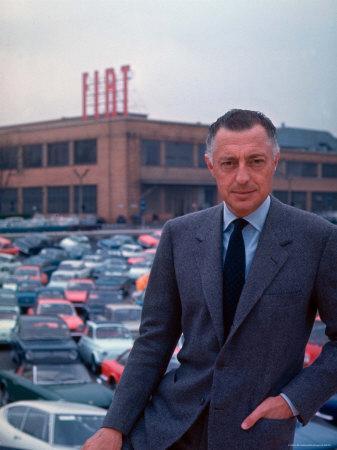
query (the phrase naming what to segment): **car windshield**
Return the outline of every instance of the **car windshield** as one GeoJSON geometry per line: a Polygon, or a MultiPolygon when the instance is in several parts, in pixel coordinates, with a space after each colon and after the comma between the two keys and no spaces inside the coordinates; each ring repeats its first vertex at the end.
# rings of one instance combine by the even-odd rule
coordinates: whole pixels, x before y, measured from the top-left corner
{"type": "Polygon", "coordinates": [[[114,312],[114,316],[115,320],[120,321],[125,321],[140,320],[141,316],[141,310],[131,309],[119,309],[114,312]]]}
{"type": "Polygon", "coordinates": [[[16,275],[33,276],[38,274],[38,270],[36,269],[24,269],[18,268],[15,273],[16,275]]]}
{"type": "Polygon", "coordinates": [[[103,424],[104,415],[80,415],[60,414],[55,416],[54,437],[54,445],[69,447],[82,446],[86,440],[94,434],[103,424]]]}
{"type": "Polygon", "coordinates": [[[70,315],[74,315],[74,311],[71,306],[71,305],[60,303],[61,304],[55,303],[44,303],[46,304],[41,304],[38,309],[38,313],[41,314],[51,315],[58,314],[70,315]]]}
{"type": "Polygon", "coordinates": [[[86,368],[80,364],[41,364],[33,367],[33,375],[34,383],[39,385],[62,384],[70,384],[87,383],[92,382],[86,368]]]}
{"type": "Polygon", "coordinates": [[[115,338],[128,339],[132,337],[126,328],[118,326],[111,327],[105,326],[101,326],[103,327],[98,327],[96,331],[96,338],[99,339],[108,339],[115,338]]]}
{"type": "Polygon", "coordinates": [[[325,324],[321,322],[315,322],[314,326],[311,333],[309,340],[309,343],[317,345],[322,346],[329,341],[329,340],[325,333],[325,324]]]}
{"type": "Polygon", "coordinates": [[[22,339],[27,340],[31,340],[62,339],[69,338],[70,334],[67,326],[64,322],[60,320],[58,321],[50,319],[46,320],[41,319],[27,322],[21,324],[20,331],[20,335],[22,339]]]}
{"type": "Polygon", "coordinates": [[[35,291],[39,288],[41,287],[41,286],[40,282],[32,280],[27,280],[25,281],[20,283],[18,287],[19,291],[35,291]]]}
{"type": "Polygon", "coordinates": [[[0,311],[0,320],[15,320],[17,317],[17,313],[14,311],[0,311]]]}
{"type": "Polygon", "coordinates": [[[92,289],[92,284],[88,283],[69,283],[67,287],[67,290],[82,291],[88,291],[92,289]]]}

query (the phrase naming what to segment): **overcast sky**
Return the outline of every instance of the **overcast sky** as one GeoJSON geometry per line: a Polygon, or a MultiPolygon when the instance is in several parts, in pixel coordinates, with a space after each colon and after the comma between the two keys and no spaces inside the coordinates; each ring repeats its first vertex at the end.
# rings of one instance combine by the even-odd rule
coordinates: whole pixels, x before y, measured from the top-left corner
{"type": "Polygon", "coordinates": [[[81,73],[87,70],[91,75],[96,68],[102,73],[107,66],[116,68],[129,63],[133,72],[130,84],[130,108],[132,112],[142,112],[154,119],[209,123],[232,107],[258,109],[270,116],[278,127],[283,121],[289,126],[329,130],[337,136],[336,56],[337,44],[336,18],[337,14],[337,0],[327,0],[150,0],[0,0],[0,125],[13,124],[81,115],[81,73]]]}

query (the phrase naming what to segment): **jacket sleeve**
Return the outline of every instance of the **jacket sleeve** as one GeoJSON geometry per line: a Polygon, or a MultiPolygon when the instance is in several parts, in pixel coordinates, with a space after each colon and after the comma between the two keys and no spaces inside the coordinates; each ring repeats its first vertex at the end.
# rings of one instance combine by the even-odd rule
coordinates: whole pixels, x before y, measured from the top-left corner
{"type": "Polygon", "coordinates": [[[145,407],[151,395],[157,387],[170,359],[181,333],[181,304],[175,274],[170,227],[170,222],[167,222],[164,227],[160,241],[152,267],[144,301],[140,331],[140,335],[135,342],[122,377],[104,421],[103,426],[117,429],[127,435],[145,407]]]}
{"type": "Polygon", "coordinates": [[[337,392],[337,272],[336,268],[337,262],[337,227],[333,227],[322,254],[315,282],[314,298],[316,301],[319,313],[322,320],[326,326],[326,333],[329,338],[329,342],[324,345],[320,356],[316,359],[312,365],[304,369],[286,386],[282,388],[282,392],[287,395],[299,412],[299,420],[305,425],[322,405],[326,401],[337,392]]]}

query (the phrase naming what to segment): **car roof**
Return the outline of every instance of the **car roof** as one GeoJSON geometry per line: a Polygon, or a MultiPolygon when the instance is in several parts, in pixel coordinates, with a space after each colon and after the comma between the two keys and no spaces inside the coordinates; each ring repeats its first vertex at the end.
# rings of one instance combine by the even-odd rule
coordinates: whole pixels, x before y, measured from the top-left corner
{"type": "Polygon", "coordinates": [[[128,309],[141,310],[142,308],[138,305],[119,304],[118,304],[108,304],[105,306],[111,309],[128,309]]]}
{"type": "Polygon", "coordinates": [[[87,325],[89,325],[95,327],[95,328],[102,327],[118,326],[119,327],[124,326],[119,322],[115,322],[103,321],[93,321],[89,320],[91,321],[87,321],[87,325]]]}
{"type": "Polygon", "coordinates": [[[21,406],[36,407],[53,414],[91,414],[106,415],[106,411],[105,409],[94,406],[77,403],[67,402],[62,401],[30,400],[24,401],[19,401],[6,405],[5,407],[21,406]]]}
{"type": "Polygon", "coordinates": [[[39,299],[36,301],[40,304],[65,304],[69,305],[68,304],[72,305],[73,304],[69,301],[65,299],[59,299],[49,298],[51,299],[41,298],[43,299],[39,299]]]}

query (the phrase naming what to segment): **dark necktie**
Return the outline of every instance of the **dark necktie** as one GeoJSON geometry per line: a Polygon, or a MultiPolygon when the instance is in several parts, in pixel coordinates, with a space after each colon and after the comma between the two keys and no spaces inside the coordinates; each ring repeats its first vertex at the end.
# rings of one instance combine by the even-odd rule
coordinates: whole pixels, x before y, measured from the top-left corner
{"type": "Polygon", "coordinates": [[[230,237],[226,253],[223,272],[223,305],[224,329],[225,339],[226,339],[233,321],[238,302],[245,282],[245,247],[242,233],[242,229],[249,223],[244,219],[240,218],[233,221],[234,228],[230,237]]]}

